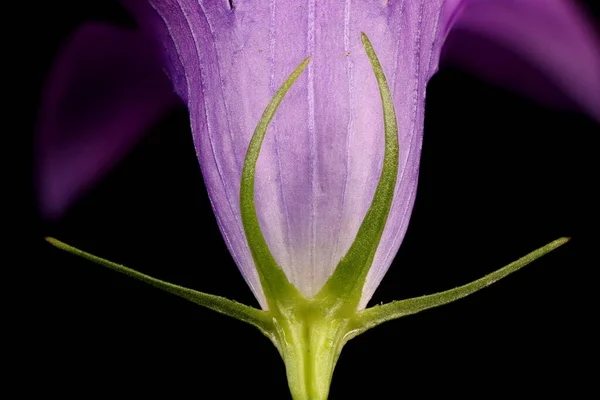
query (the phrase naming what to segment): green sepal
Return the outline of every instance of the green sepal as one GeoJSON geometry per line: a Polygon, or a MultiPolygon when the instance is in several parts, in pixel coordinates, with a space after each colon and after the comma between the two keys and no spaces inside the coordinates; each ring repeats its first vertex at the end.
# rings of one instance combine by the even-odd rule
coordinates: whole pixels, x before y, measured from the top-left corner
{"type": "Polygon", "coordinates": [[[263,113],[250,141],[243,166],[240,189],[240,207],[242,223],[246,237],[269,309],[276,311],[284,304],[292,304],[301,296],[295,286],[290,283],[281,267],[276,262],[269,249],[261,229],[256,212],[254,200],[255,173],[256,165],[264,138],[269,124],[282,100],[289,89],[304,70],[310,61],[310,57],[304,60],[291,74],[277,91],[263,113]]]}
{"type": "Polygon", "coordinates": [[[273,330],[273,324],[272,320],[266,312],[228,299],[223,297],[205,293],[166,282],[121,265],[96,256],[69,245],[54,238],[48,237],[45,239],[55,247],[131,277],[178,296],[212,310],[247,323],[256,327],[266,335],[269,336],[273,330]]]}
{"type": "Polygon", "coordinates": [[[393,101],[383,70],[371,43],[365,34],[361,33],[362,41],[377,81],[383,108],[383,112],[385,135],[385,144],[383,164],[380,178],[370,207],[365,216],[354,241],[349,249],[340,261],[332,275],[318,294],[317,298],[332,298],[337,302],[342,301],[345,307],[356,309],[359,304],[367,274],[371,266],[387,221],[393,200],[398,172],[399,156],[398,128],[393,101]]]}
{"type": "Polygon", "coordinates": [[[355,315],[356,331],[356,335],[385,322],[399,318],[450,303],[465,297],[482,289],[492,284],[527,265],[537,259],[568,242],[571,239],[567,237],[562,237],[539,248],[502,268],[479,279],[459,287],[434,294],[392,302],[385,304],[372,307],[359,312],[355,315]]]}

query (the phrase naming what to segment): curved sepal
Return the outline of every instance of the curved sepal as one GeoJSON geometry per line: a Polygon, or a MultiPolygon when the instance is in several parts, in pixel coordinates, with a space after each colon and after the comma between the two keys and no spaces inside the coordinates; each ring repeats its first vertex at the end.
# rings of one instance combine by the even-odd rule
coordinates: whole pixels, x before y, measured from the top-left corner
{"type": "Polygon", "coordinates": [[[383,112],[385,136],[385,146],[383,164],[380,178],[370,207],[365,216],[354,241],[348,251],[340,261],[334,272],[317,297],[325,298],[330,296],[338,301],[344,301],[344,306],[356,308],[360,300],[365,280],[373,260],[386,224],[393,200],[398,172],[399,154],[398,128],[394,106],[390,90],[380,63],[371,43],[366,35],[362,33],[361,38],[377,81],[383,106],[383,112]]]}
{"type": "Polygon", "coordinates": [[[360,334],[382,323],[453,302],[478,291],[492,284],[527,265],[533,261],[568,242],[570,238],[562,237],[534,251],[498,270],[479,279],[459,287],[438,293],[389,303],[369,308],[357,313],[355,319],[357,327],[353,332],[353,336],[360,334]]]}
{"type": "Polygon", "coordinates": [[[277,91],[263,113],[250,141],[243,166],[240,189],[240,200],[241,216],[245,234],[266,299],[270,309],[278,308],[276,303],[292,301],[300,295],[296,288],[290,283],[285,274],[274,258],[269,249],[264,236],[261,230],[256,211],[254,199],[254,192],[256,165],[260,151],[268,126],[284,96],[309,63],[310,57],[304,60],[292,73],[277,91]]]}
{"type": "Polygon", "coordinates": [[[178,296],[212,310],[244,322],[254,326],[266,335],[270,336],[273,329],[273,324],[271,319],[266,312],[222,297],[201,292],[160,280],[132,269],[96,256],[69,245],[54,238],[48,237],[45,239],[52,245],[60,249],[131,277],[178,296]]]}

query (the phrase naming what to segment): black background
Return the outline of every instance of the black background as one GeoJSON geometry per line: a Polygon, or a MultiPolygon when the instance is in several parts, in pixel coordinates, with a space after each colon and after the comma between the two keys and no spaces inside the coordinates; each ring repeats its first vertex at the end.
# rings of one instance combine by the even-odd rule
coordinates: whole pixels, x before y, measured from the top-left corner
{"type": "MultiPolygon", "coordinates": [[[[442,395],[488,398],[497,395],[562,395],[577,399],[589,390],[597,392],[592,365],[596,364],[596,335],[591,326],[597,315],[592,275],[599,262],[592,257],[597,196],[599,125],[586,115],[551,110],[457,70],[443,68],[429,84],[423,152],[417,201],[405,241],[371,304],[421,295],[457,286],[490,272],[560,236],[571,236],[573,241],[503,281],[458,302],[380,326],[347,343],[333,376],[330,399],[379,398],[427,398],[442,395]]],[[[23,274],[7,307],[16,315],[18,338],[8,349],[18,354],[11,368],[23,394],[59,395],[64,398],[110,397],[215,398],[289,398],[283,363],[273,345],[253,328],[46,245],[42,236],[52,235],[78,247],[174,283],[257,306],[223,243],[210,207],[193,148],[186,110],[179,109],[156,126],[127,158],[55,224],[43,222],[35,207],[32,140],[42,82],[61,43],[84,20],[109,20],[129,23],[126,14],[113,3],[89,0],[84,2],[44,2],[27,21],[34,36],[21,36],[29,78],[22,88],[20,131],[28,133],[26,190],[17,192],[26,211],[18,212],[20,257],[9,266],[23,274]]],[[[600,21],[597,4],[590,11],[600,21]]]]}

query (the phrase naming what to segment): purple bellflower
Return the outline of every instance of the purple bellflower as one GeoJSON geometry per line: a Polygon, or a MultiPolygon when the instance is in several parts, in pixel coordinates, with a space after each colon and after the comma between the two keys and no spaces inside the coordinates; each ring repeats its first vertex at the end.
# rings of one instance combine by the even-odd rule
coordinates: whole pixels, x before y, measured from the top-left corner
{"type": "Polygon", "coordinates": [[[56,217],[137,141],[145,129],[177,102],[172,89],[187,106],[196,150],[213,209],[226,244],[262,310],[164,282],[81,251],[51,238],[50,243],[210,308],[252,324],[273,341],[285,363],[293,399],[327,399],[332,371],[346,341],[383,322],[451,302],[489,285],[566,242],[564,237],[475,282],[442,293],[365,308],[403,241],[415,199],[423,130],[426,85],[442,59],[555,105],[578,106],[600,121],[600,40],[577,6],[570,0],[431,0],[321,1],[131,0],[124,2],[140,24],[136,31],[93,25],[82,28],[66,46],[51,74],[40,119],[39,146],[40,206],[47,217],[56,217]],[[482,37],[497,46],[476,47],[482,37]],[[530,75],[518,67],[528,62],[530,75]],[[91,102],[82,104],[82,91],[91,102]],[[548,80],[535,79],[542,73],[548,80]]]}

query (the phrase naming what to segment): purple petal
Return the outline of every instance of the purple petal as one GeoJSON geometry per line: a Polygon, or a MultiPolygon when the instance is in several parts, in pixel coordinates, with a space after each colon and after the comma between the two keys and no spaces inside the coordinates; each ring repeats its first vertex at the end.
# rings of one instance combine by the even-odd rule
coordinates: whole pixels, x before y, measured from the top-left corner
{"type": "Polygon", "coordinates": [[[239,217],[239,190],[241,170],[248,142],[267,103],[288,74],[307,56],[312,56],[311,64],[288,93],[271,124],[257,165],[256,188],[257,213],[270,249],[290,280],[308,297],[317,293],[350,245],[370,203],[381,170],[383,134],[381,102],[371,68],[360,42],[360,31],[368,34],[381,60],[393,94],[398,117],[400,148],[400,175],[390,216],[366,283],[360,307],[364,307],[387,270],[405,234],[415,196],[423,126],[425,90],[428,79],[436,70],[443,40],[453,26],[488,33],[491,39],[502,40],[524,59],[535,62],[568,95],[593,112],[597,111],[598,65],[591,34],[574,8],[563,2],[458,0],[332,2],[327,4],[311,0],[291,6],[283,1],[234,2],[185,0],[149,1],[157,13],[143,13],[147,28],[154,30],[163,44],[168,69],[177,91],[188,104],[197,152],[218,223],[234,259],[263,308],[266,304],[239,217]],[[558,26],[560,34],[553,39],[558,50],[548,45],[548,20],[558,26]],[[495,13],[478,13],[495,7],[495,13]]]}
{"type": "Polygon", "coordinates": [[[585,17],[585,13],[571,0],[520,0],[502,1],[480,0],[453,0],[451,6],[455,12],[445,28],[452,30],[444,47],[443,60],[453,64],[460,65],[483,77],[552,105],[581,108],[600,121],[600,37],[585,17]]]}
{"type": "Polygon", "coordinates": [[[384,138],[381,101],[373,72],[360,41],[361,31],[369,36],[381,61],[394,97],[399,123],[401,169],[392,210],[365,289],[364,304],[368,300],[391,262],[404,236],[414,201],[422,136],[426,81],[436,70],[441,42],[436,39],[442,0],[400,1],[321,2],[313,0],[292,5],[284,1],[235,2],[231,10],[228,1],[164,0],[151,2],[161,18],[151,18],[164,45],[173,80],[179,92],[187,98],[198,156],[217,219],[228,246],[243,275],[262,305],[266,305],[240,221],[238,200],[241,170],[248,143],[264,109],[277,88],[306,56],[313,56],[309,67],[287,94],[270,126],[257,166],[256,203],[259,220],[271,251],[291,281],[307,296],[315,294],[333,271],[342,255],[347,251],[369,206],[380,174],[384,138]]]}
{"type": "Polygon", "coordinates": [[[61,51],[48,77],[48,82],[43,95],[38,128],[38,154],[37,177],[39,184],[39,201],[42,214],[47,218],[55,218],[64,213],[69,205],[81,195],[123,156],[156,121],[175,105],[177,100],[169,80],[161,69],[152,40],[140,32],[96,24],[90,24],[79,29],[61,51]]]}

